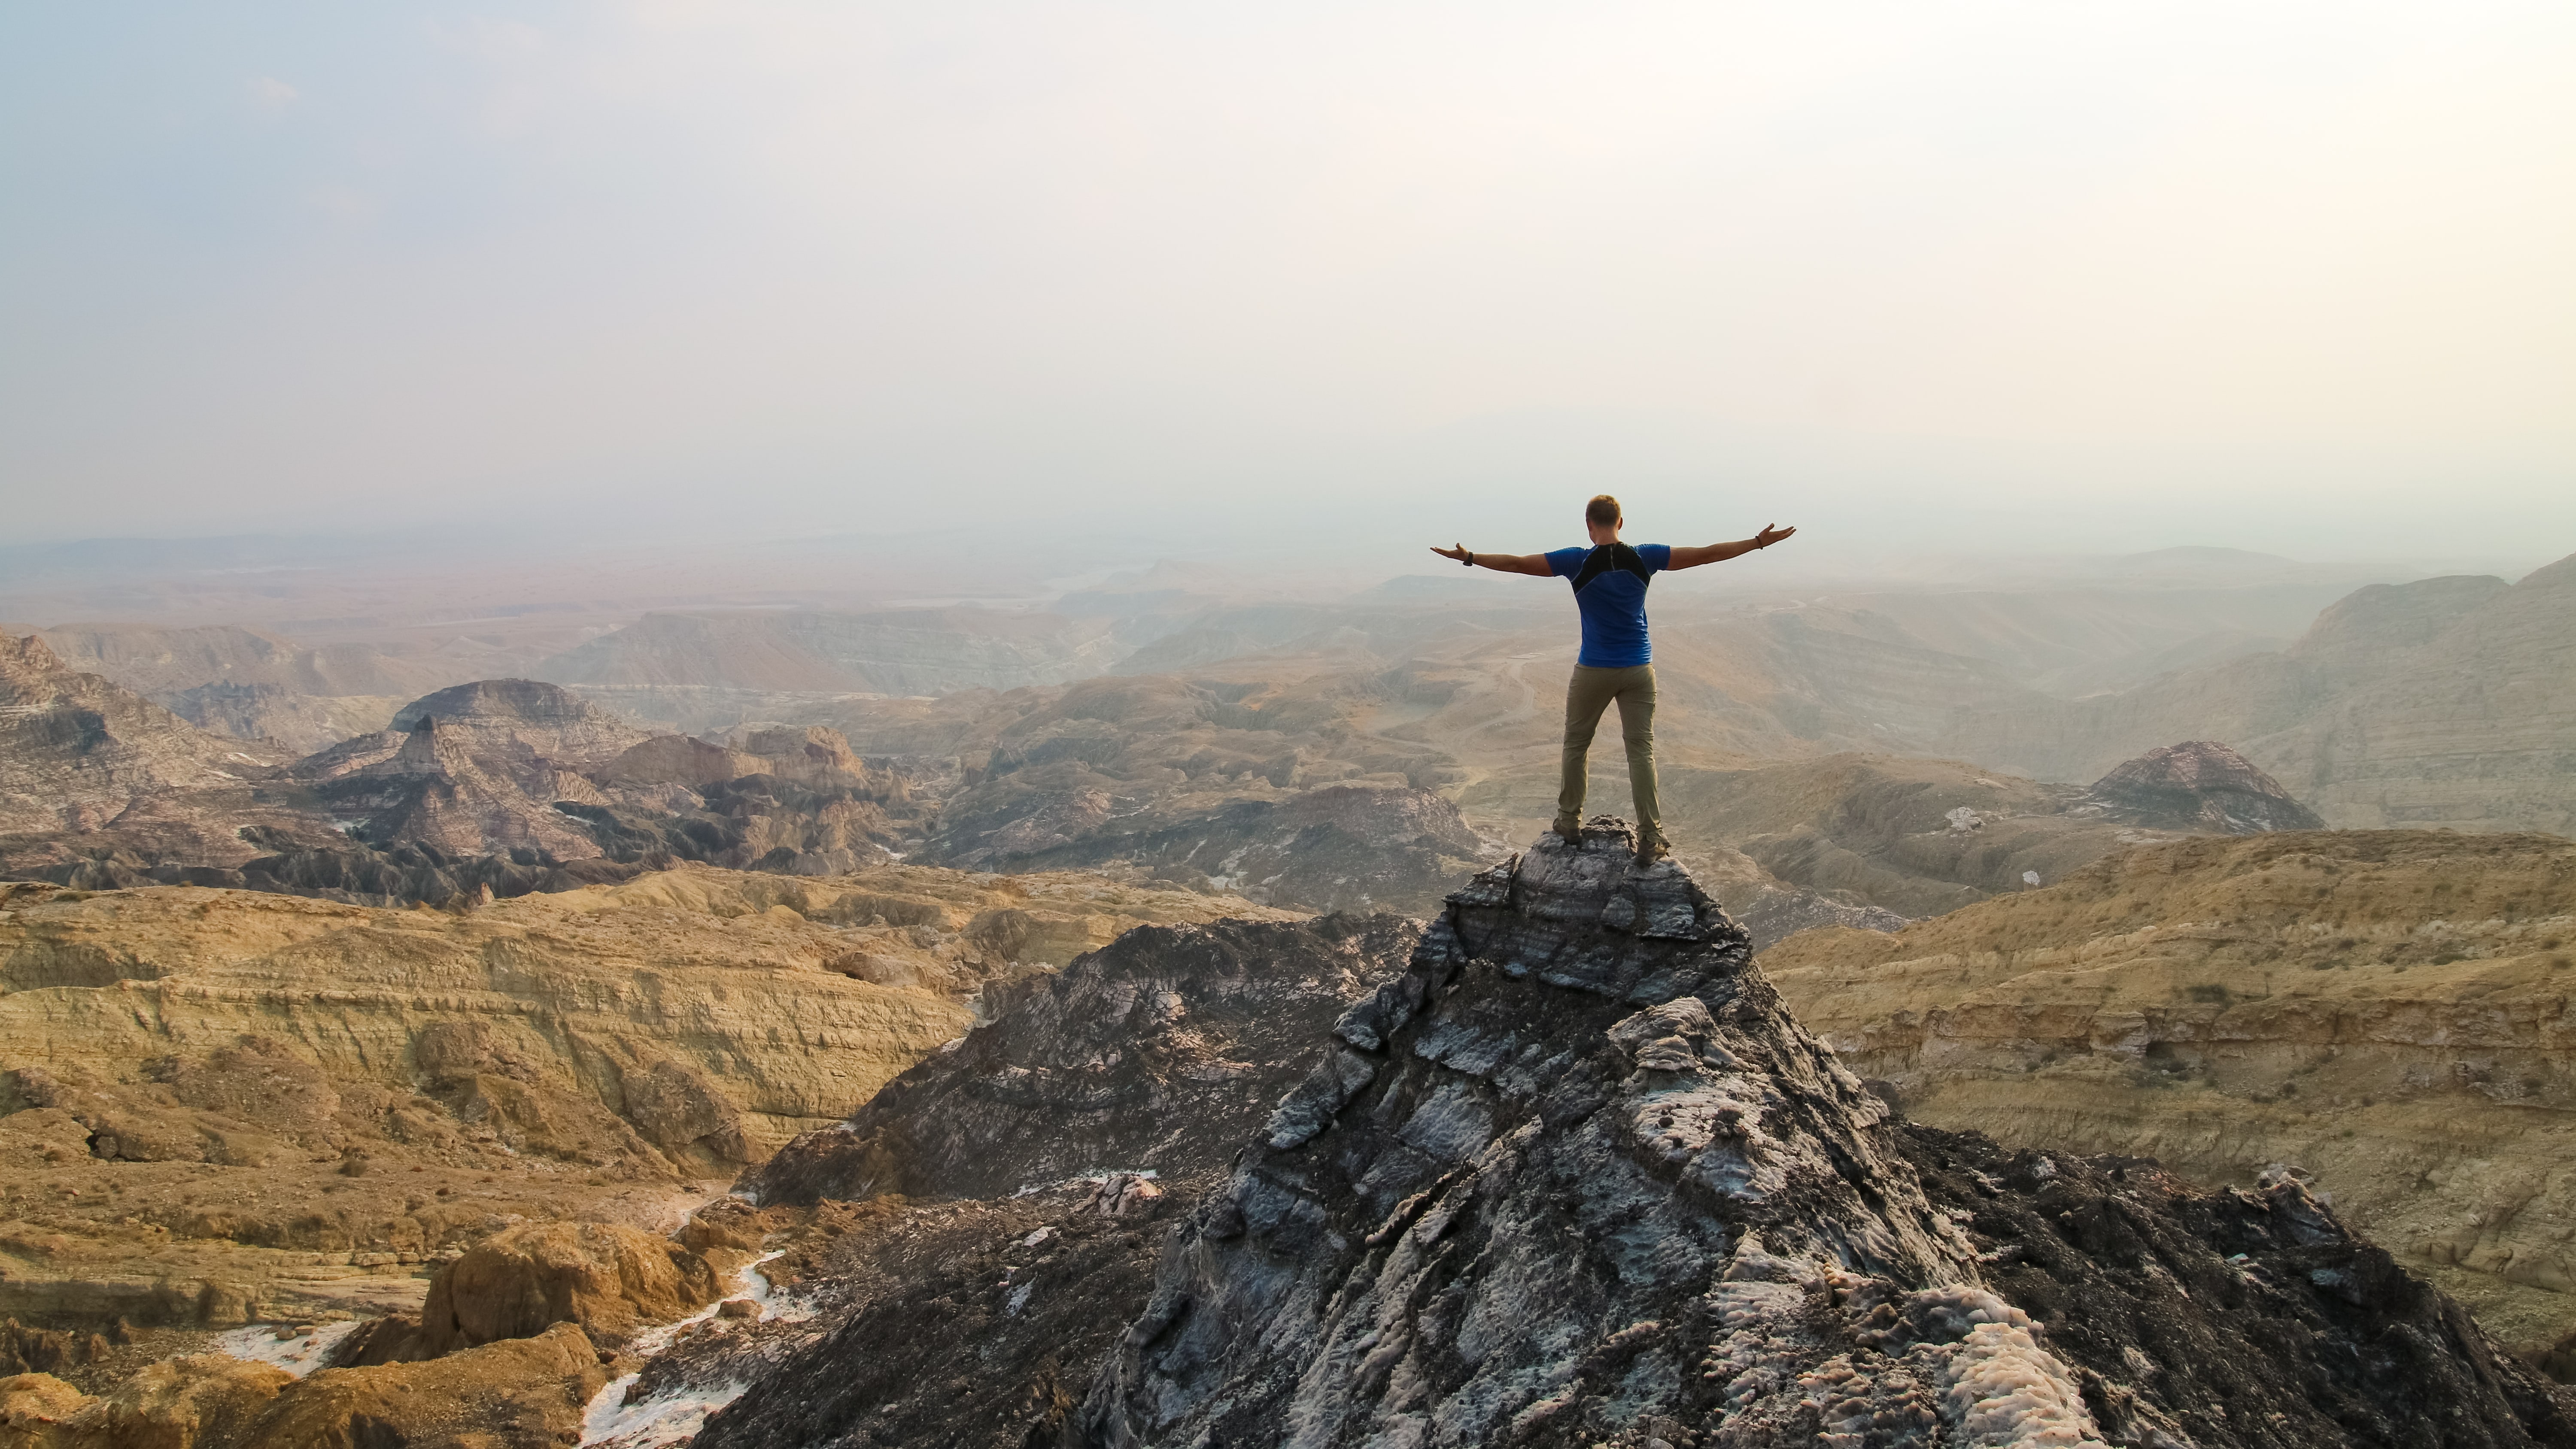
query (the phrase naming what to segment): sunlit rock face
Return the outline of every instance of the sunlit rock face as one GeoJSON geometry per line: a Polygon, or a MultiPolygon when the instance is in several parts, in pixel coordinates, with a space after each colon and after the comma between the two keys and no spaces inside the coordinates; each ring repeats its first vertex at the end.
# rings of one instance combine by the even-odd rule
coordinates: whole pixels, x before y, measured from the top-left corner
{"type": "Polygon", "coordinates": [[[265,773],[278,759],[274,749],[213,736],[98,676],[69,669],[39,638],[0,636],[0,832],[93,832],[135,811],[136,802],[177,791],[224,791],[265,773]]]}

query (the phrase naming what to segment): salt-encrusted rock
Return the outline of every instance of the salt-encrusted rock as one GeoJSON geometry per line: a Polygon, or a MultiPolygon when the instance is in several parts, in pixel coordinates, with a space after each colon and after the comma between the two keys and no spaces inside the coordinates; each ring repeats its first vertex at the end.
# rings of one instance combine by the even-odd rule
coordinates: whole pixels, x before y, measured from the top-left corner
{"type": "Polygon", "coordinates": [[[1744,933],[1670,864],[1637,870],[1625,826],[1596,819],[1576,846],[1551,837],[1462,889],[1424,937],[1404,978],[1345,1015],[1319,1064],[1164,1248],[1151,1299],[1099,1373],[1074,1432],[1090,1445],[1497,1445],[1776,1446],[2200,1444],[2570,1442],[2569,1419],[2550,1385],[2498,1355],[2465,1315],[2350,1236],[2294,1183],[2232,1207],[2150,1173],[2017,1159],[2006,1178],[1968,1164],[1991,1147],[1907,1128],[1796,1023],[1750,960],[1744,933]],[[2034,1241],[2034,1203],[2058,1213],[2065,1251],[2034,1241]],[[2059,1353],[2053,1323],[2079,1335],[2086,1362],[2059,1353]]]}

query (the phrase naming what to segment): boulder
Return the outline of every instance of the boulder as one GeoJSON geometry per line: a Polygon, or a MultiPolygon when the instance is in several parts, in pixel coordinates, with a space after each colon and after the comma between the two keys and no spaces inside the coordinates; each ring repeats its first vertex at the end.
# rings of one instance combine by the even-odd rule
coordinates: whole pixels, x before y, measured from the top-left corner
{"type": "Polygon", "coordinates": [[[484,1345],[431,1362],[322,1370],[300,1381],[281,1369],[219,1354],[185,1356],[151,1364],[107,1396],[89,1397],[47,1374],[0,1379],[0,1449],[345,1449],[349,1446],[530,1446],[578,1443],[584,1408],[608,1380],[600,1355],[579,1327],[560,1322],[540,1335],[484,1345]]]}
{"type": "Polygon", "coordinates": [[[676,1243],[626,1226],[597,1223],[522,1224],[489,1238],[443,1268],[432,1281],[423,1307],[419,1337],[403,1358],[425,1359],[504,1339],[532,1337],[559,1323],[577,1324],[601,1344],[621,1344],[646,1325],[678,1318],[716,1298],[721,1288],[715,1270],[704,1258],[676,1243]]]}

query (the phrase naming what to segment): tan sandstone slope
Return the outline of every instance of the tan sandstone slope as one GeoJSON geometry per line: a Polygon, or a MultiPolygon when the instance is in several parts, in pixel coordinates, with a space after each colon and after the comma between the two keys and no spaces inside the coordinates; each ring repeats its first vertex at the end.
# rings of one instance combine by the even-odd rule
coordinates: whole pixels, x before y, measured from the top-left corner
{"type": "Polygon", "coordinates": [[[2576,1321],[2576,868],[2576,843],[2548,836],[2381,831],[2292,833],[2188,840],[2114,855],[2049,888],[1987,901],[1891,934],[1840,929],[1806,932],[1765,953],[1762,963],[1798,1015],[1863,1076],[1888,1082],[1909,1115],[1934,1125],[1983,1129],[2011,1143],[2146,1155],[2205,1178],[2244,1181],[2269,1163],[2305,1167],[2354,1222],[2406,1262],[2475,1306],[2491,1329],[2567,1373],[2576,1321]]]}
{"type": "Polygon", "coordinates": [[[991,877],[903,865],[819,880],[686,866],[611,886],[521,897],[466,912],[366,908],[285,895],[175,887],[89,893],[36,885],[0,886],[0,1313],[216,1324],[257,1315],[418,1306],[423,1266],[518,1218],[599,1217],[668,1229],[680,1178],[733,1173],[799,1131],[840,1120],[892,1076],[965,1030],[984,981],[1068,960],[1140,923],[1283,916],[1232,897],[1126,887],[1085,874],[991,877]]]}

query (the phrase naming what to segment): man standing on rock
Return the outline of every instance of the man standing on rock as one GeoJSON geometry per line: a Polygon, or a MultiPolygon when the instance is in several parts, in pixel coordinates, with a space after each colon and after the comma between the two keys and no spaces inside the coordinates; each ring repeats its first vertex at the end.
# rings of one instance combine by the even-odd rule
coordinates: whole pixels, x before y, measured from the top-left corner
{"type": "Polygon", "coordinates": [[[1617,499],[1604,493],[1588,501],[1584,517],[1593,546],[1518,556],[1476,553],[1461,546],[1431,551],[1471,567],[1571,580],[1582,621],[1582,646],[1568,689],[1560,791],[1553,829],[1571,843],[1579,841],[1581,812],[1586,793],[1588,750],[1602,713],[1614,699],[1618,703],[1637,820],[1637,864],[1643,868],[1670,853],[1661,828],[1652,738],[1655,685],[1644,600],[1653,573],[1724,561],[1773,545],[1796,532],[1768,525],[1751,539],[1701,546],[1629,545],[1618,539],[1624,520],[1617,499]]]}

